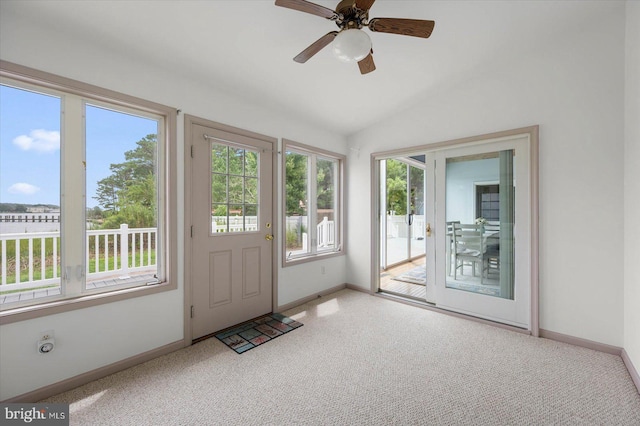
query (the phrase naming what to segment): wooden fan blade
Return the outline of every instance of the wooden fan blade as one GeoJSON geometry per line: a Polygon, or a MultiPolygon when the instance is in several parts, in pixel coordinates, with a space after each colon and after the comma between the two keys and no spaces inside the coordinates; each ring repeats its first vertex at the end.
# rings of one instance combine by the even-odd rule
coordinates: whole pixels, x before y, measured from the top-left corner
{"type": "Polygon", "coordinates": [[[371,72],[375,70],[376,69],[372,54],[371,52],[367,57],[358,62],[358,64],[361,74],[366,74],[371,72]]]}
{"type": "Polygon", "coordinates": [[[328,33],[319,39],[308,47],[294,58],[294,62],[295,61],[299,63],[304,63],[321,50],[333,41],[333,40],[338,33],[336,30],[332,32],[328,33]]]}
{"type": "Polygon", "coordinates": [[[405,19],[393,18],[375,18],[370,21],[368,28],[372,31],[377,32],[392,33],[417,37],[428,38],[431,34],[434,28],[435,22],[428,20],[405,19]]]}
{"type": "Polygon", "coordinates": [[[371,8],[375,1],[376,0],[356,0],[355,3],[356,7],[362,10],[367,11],[371,8]]]}
{"type": "Polygon", "coordinates": [[[300,11],[330,19],[336,16],[336,12],[323,6],[319,5],[303,0],[276,0],[275,5],[300,11]]]}

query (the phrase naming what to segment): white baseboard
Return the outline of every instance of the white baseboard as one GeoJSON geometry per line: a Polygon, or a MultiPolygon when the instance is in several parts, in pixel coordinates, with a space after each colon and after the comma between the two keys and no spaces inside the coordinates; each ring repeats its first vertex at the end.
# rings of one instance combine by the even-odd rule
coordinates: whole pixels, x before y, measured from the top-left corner
{"type": "Polygon", "coordinates": [[[621,356],[623,348],[601,343],[564,334],[542,329],[540,329],[540,337],[545,338],[586,348],[619,356],[621,356]]]}
{"type": "Polygon", "coordinates": [[[183,339],[163,346],[122,360],[81,374],[47,386],[7,399],[2,403],[33,403],[75,388],[142,363],[185,347],[183,339]]]}
{"type": "Polygon", "coordinates": [[[297,300],[283,305],[279,305],[276,310],[278,312],[282,312],[296,307],[305,303],[307,303],[316,299],[330,294],[343,289],[347,287],[347,284],[342,284],[322,291],[297,300]]]}
{"type": "Polygon", "coordinates": [[[633,364],[625,349],[623,347],[621,355],[623,361],[639,393],[640,393],[640,375],[638,371],[633,364]]]}

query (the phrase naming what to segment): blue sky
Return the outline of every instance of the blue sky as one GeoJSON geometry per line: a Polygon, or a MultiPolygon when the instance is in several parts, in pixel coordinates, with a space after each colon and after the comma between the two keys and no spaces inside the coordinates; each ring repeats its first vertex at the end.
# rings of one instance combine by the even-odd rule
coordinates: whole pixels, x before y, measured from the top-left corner
{"type": "MultiPolygon", "coordinates": [[[[0,203],[46,204],[60,205],[60,170],[61,148],[60,135],[61,127],[60,120],[61,100],[55,97],[27,91],[6,86],[0,86],[0,203]]],[[[87,208],[98,205],[94,198],[98,181],[110,175],[109,164],[124,162],[124,152],[135,148],[137,141],[149,134],[157,134],[157,121],[113,111],[88,105],[86,113],[87,208]]]]}

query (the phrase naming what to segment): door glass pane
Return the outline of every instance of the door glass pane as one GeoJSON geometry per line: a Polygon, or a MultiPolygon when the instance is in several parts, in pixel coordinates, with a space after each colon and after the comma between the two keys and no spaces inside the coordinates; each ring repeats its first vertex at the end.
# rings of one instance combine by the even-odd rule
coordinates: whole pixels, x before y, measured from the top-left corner
{"type": "Polygon", "coordinates": [[[230,232],[250,232],[259,230],[258,220],[259,198],[258,190],[259,186],[259,179],[258,175],[259,159],[258,152],[229,146],[217,143],[211,143],[211,159],[212,165],[211,170],[212,174],[211,181],[211,235],[218,235],[230,232]]]}
{"type": "Polygon", "coordinates": [[[2,305],[28,298],[32,299],[60,294],[61,256],[60,215],[60,181],[61,147],[60,132],[61,100],[57,97],[1,85],[0,92],[0,237],[1,246],[0,261],[1,266],[0,299],[2,305]]]}
{"type": "Polygon", "coordinates": [[[308,203],[308,188],[309,156],[290,151],[286,153],[285,169],[286,193],[286,231],[286,248],[287,256],[294,256],[300,254],[309,253],[309,236],[308,224],[309,224],[307,207],[308,203]]]}
{"type": "Polygon", "coordinates": [[[408,167],[406,163],[394,159],[386,160],[386,197],[387,227],[386,246],[387,265],[391,265],[408,260],[409,254],[408,249],[409,239],[409,221],[407,201],[407,182],[408,176],[407,171],[408,167]]]}
{"type": "Polygon", "coordinates": [[[426,227],[425,216],[425,198],[424,189],[425,171],[419,167],[410,166],[410,191],[409,195],[410,207],[409,213],[411,214],[410,223],[411,238],[410,257],[413,258],[425,254],[426,249],[425,240],[425,231],[426,227]]]}
{"type": "Polygon", "coordinates": [[[446,257],[446,287],[460,290],[509,299],[514,299],[514,212],[515,198],[514,175],[514,153],[511,149],[503,151],[462,157],[448,158],[446,164],[446,257]],[[488,217],[478,216],[479,212],[486,213],[488,217]]]}
{"type": "Polygon", "coordinates": [[[151,281],[157,276],[159,264],[156,260],[158,235],[158,147],[157,138],[159,126],[158,120],[86,104],[85,112],[86,150],[86,211],[87,225],[86,268],[86,289],[93,289],[120,282],[112,278],[127,278],[139,281],[151,281]]]}
{"type": "Polygon", "coordinates": [[[335,221],[336,203],[335,199],[336,193],[337,160],[317,158],[316,164],[317,174],[316,180],[317,184],[317,243],[318,251],[331,250],[335,249],[336,233],[335,221]]]}

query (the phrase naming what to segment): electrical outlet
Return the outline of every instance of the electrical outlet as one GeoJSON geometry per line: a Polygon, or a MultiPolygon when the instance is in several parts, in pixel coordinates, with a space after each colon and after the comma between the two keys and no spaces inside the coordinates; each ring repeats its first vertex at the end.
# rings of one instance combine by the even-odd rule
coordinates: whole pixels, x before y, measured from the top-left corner
{"type": "Polygon", "coordinates": [[[55,347],[54,330],[46,330],[48,331],[40,332],[39,339],[37,343],[37,349],[40,354],[46,354],[53,351],[55,347]]]}

